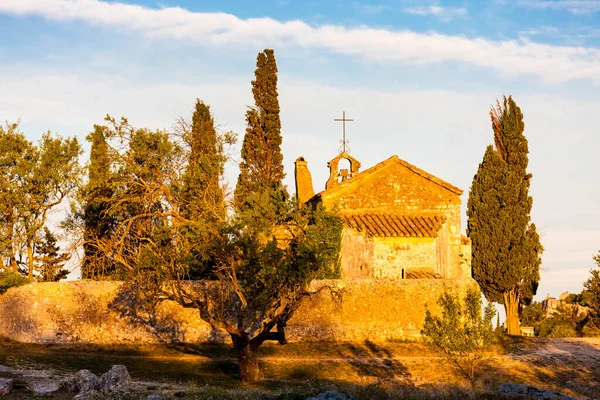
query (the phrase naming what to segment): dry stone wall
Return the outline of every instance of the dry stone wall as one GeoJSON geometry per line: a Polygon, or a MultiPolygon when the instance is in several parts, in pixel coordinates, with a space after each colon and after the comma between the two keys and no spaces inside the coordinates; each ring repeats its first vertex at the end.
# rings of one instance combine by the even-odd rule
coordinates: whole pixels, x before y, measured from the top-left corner
{"type": "MultiPolygon", "coordinates": [[[[32,343],[83,343],[108,344],[177,342],[196,343],[229,341],[227,335],[211,329],[210,325],[201,320],[197,310],[184,308],[172,302],[166,302],[160,305],[155,314],[129,312],[126,316],[111,306],[117,296],[123,299],[122,284],[115,282],[73,281],[54,283],[37,283],[11,289],[0,297],[0,335],[13,340],[32,343]]],[[[315,287],[327,284],[343,290],[343,302],[337,303],[324,291],[314,298],[305,302],[288,325],[286,332],[289,341],[376,341],[402,339],[418,337],[423,324],[426,305],[435,311],[437,298],[444,290],[463,291],[470,285],[474,285],[474,281],[452,280],[361,280],[352,281],[332,280],[312,282],[315,287]]]]}

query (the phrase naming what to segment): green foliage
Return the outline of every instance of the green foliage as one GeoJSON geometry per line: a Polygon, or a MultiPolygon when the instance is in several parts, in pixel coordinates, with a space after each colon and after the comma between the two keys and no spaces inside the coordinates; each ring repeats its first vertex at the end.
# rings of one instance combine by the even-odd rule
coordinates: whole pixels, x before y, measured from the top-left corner
{"type": "Polygon", "coordinates": [[[588,320],[589,328],[595,331],[600,330],[600,251],[594,258],[598,268],[590,271],[591,276],[585,281],[584,286],[586,292],[585,306],[589,307],[588,320]]]}
{"type": "Polygon", "coordinates": [[[523,326],[530,326],[534,327],[535,334],[540,337],[574,337],[583,336],[584,328],[587,322],[587,317],[581,313],[578,314],[579,304],[576,300],[581,295],[572,295],[565,299],[565,307],[560,307],[550,314],[548,314],[544,311],[540,302],[533,302],[529,305],[523,308],[521,315],[521,321],[523,326]]]}
{"type": "MultiPolygon", "coordinates": [[[[237,275],[241,291],[254,308],[272,307],[283,297],[290,296],[295,300],[295,296],[303,296],[306,288],[313,279],[339,276],[339,254],[342,226],[341,220],[321,207],[314,209],[307,207],[298,208],[295,201],[291,200],[287,204],[287,221],[273,228],[272,235],[268,237],[249,229],[237,229],[232,237],[230,254],[238,254],[238,259],[231,261],[238,266],[237,275]]],[[[244,224],[244,219],[236,222],[244,224]]]]}
{"type": "Polygon", "coordinates": [[[38,269],[40,272],[40,280],[47,282],[57,282],[67,277],[69,271],[63,268],[64,264],[70,259],[70,255],[66,253],[60,253],[60,248],[57,244],[57,240],[53,233],[49,229],[45,227],[43,236],[36,247],[36,251],[39,255],[38,261],[39,265],[38,269]]]}
{"type": "Polygon", "coordinates": [[[472,241],[472,255],[473,277],[479,284],[488,301],[504,304],[507,310],[509,329],[517,330],[509,333],[518,333],[518,320],[515,321],[518,305],[525,305],[531,302],[537,289],[542,248],[535,225],[529,221],[533,200],[528,194],[532,175],[527,173],[528,157],[528,144],[524,134],[523,114],[511,97],[505,98],[504,102],[491,112],[495,143],[495,147],[488,146],[471,187],[467,208],[468,221],[467,232],[472,241]]]}
{"type": "Polygon", "coordinates": [[[280,109],[277,88],[277,68],[273,50],[266,49],[258,54],[254,80],[252,82],[252,90],[256,107],[248,109],[246,116],[247,127],[242,146],[240,169],[240,173],[235,190],[235,205],[238,212],[250,211],[253,215],[262,212],[257,220],[278,219],[285,212],[282,208],[288,195],[282,183],[284,176],[281,148],[282,138],[281,134],[280,109]]]}
{"type": "Polygon", "coordinates": [[[12,271],[8,271],[0,271],[0,294],[4,294],[9,288],[21,286],[30,283],[29,279],[28,279],[20,274],[12,271]]]}
{"type": "Polygon", "coordinates": [[[81,277],[85,279],[109,276],[115,273],[115,266],[113,261],[103,252],[98,249],[95,243],[109,238],[114,229],[115,219],[109,215],[110,202],[113,196],[111,164],[107,139],[108,128],[104,126],[94,125],[94,131],[87,136],[87,140],[91,142],[90,157],[88,168],[88,182],[83,191],[84,251],[84,257],[81,267],[81,277]]]}
{"type": "Polygon", "coordinates": [[[184,130],[184,137],[189,148],[187,155],[187,165],[183,179],[180,208],[182,216],[195,222],[186,227],[182,233],[182,240],[195,243],[185,262],[190,266],[190,277],[194,278],[203,277],[215,263],[216,253],[218,246],[209,238],[219,235],[226,217],[226,208],[221,180],[224,170],[224,164],[226,160],[223,150],[224,142],[217,134],[210,111],[210,107],[197,99],[190,128],[184,130]],[[205,246],[197,245],[204,242],[205,246]]]}
{"type": "Polygon", "coordinates": [[[526,306],[522,308],[520,318],[522,326],[532,326],[537,331],[539,330],[539,326],[545,319],[545,315],[541,302],[534,301],[526,306]]]}
{"type": "Polygon", "coordinates": [[[18,272],[20,268],[17,261],[20,256],[19,251],[21,247],[22,220],[18,217],[22,215],[21,199],[24,195],[22,188],[26,185],[26,180],[30,175],[34,167],[37,154],[35,146],[25,138],[25,135],[18,130],[18,123],[6,125],[6,128],[0,126],[0,168],[1,173],[0,184],[0,249],[2,256],[13,271],[18,272]]]}
{"type": "Polygon", "coordinates": [[[542,320],[538,325],[538,336],[540,337],[559,338],[580,336],[577,331],[577,320],[573,313],[564,309],[559,309],[557,312],[542,320]]]}
{"type": "Polygon", "coordinates": [[[9,124],[5,129],[0,127],[0,166],[3,180],[0,186],[0,196],[2,205],[0,209],[0,224],[1,240],[0,249],[8,265],[15,271],[21,271],[28,274],[31,279],[40,272],[35,270],[37,257],[35,246],[41,235],[46,224],[49,213],[58,206],[65,198],[74,193],[79,183],[81,172],[77,159],[81,153],[81,147],[76,138],[64,139],[46,132],[37,145],[27,141],[23,133],[19,132],[17,124],[9,124]]]}
{"type": "Polygon", "coordinates": [[[474,380],[476,367],[482,362],[489,351],[494,339],[492,320],[495,314],[495,309],[490,302],[482,314],[482,306],[479,292],[469,288],[463,301],[458,296],[448,292],[442,294],[438,301],[442,311],[441,317],[433,316],[429,310],[426,312],[425,323],[422,331],[423,339],[429,347],[446,355],[453,364],[472,381],[474,380]]]}

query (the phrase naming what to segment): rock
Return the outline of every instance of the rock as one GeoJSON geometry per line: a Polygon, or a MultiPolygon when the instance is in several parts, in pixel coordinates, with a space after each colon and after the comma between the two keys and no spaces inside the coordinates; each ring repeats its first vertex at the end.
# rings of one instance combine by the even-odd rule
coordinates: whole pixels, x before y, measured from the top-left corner
{"type": "Polygon", "coordinates": [[[76,392],[79,390],[78,387],[77,380],[76,376],[70,376],[63,379],[59,382],[59,388],[60,390],[64,390],[68,392],[76,392]]]}
{"type": "Polygon", "coordinates": [[[508,383],[504,383],[498,387],[497,394],[500,396],[511,398],[522,399],[549,400],[580,400],[580,399],[565,395],[552,390],[542,390],[535,387],[522,384],[508,383]]]}
{"type": "Polygon", "coordinates": [[[105,400],[106,398],[102,393],[97,390],[89,390],[91,391],[82,392],[75,396],[73,400],[105,400]]]}
{"type": "Polygon", "coordinates": [[[124,365],[113,365],[111,369],[106,373],[102,375],[100,380],[101,384],[101,388],[102,392],[106,394],[117,393],[122,393],[127,392],[129,388],[130,376],[127,369],[124,365]]]}
{"type": "Polygon", "coordinates": [[[7,395],[12,391],[13,385],[13,380],[8,378],[0,378],[0,395],[2,396],[7,395]]]}
{"type": "Polygon", "coordinates": [[[58,391],[60,389],[59,385],[60,383],[54,380],[50,379],[38,380],[29,382],[29,387],[32,392],[37,395],[44,395],[58,391]]]}
{"type": "Polygon", "coordinates": [[[333,391],[327,391],[325,392],[320,394],[314,397],[307,398],[306,400],[355,400],[353,396],[333,391]]]}
{"type": "Polygon", "coordinates": [[[91,391],[95,391],[100,390],[101,387],[99,378],[94,374],[90,371],[85,369],[79,371],[75,376],[76,381],[78,390],[83,393],[91,391]]]}
{"type": "Polygon", "coordinates": [[[163,396],[159,394],[151,394],[146,397],[146,400],[167,400],[167,397],[163,396]]]}

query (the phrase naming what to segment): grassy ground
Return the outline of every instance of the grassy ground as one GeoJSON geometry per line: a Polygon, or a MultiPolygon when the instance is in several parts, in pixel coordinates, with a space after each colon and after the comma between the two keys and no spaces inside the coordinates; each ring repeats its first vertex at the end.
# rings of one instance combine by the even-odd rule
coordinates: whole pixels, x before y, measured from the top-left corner
{"type": "MultiPolygon", "coordinates": [[[[114,364],[125,364],[133,379],[137,381],[140,395],[161,391],[184,398],[208,398],[257,399],[262,398],[297,399],[329,389],[353,394],[359,399],[416,398],[496,398],[491,394],[501,382],[525,383],[581,397],[600,397],[600,340],[584,340],[505,338],[496,346],[492,357],[483,365],[473,387],[446,359],[430,351],[421,343],[296,343],[283,346],[266,344],[259,351],[263,382],[254,388],[240,384],[235,360],[229,346],[215,345],[162,347],[158,346],[138,346],[102,347],[75,345],[34,345],[0,341],[0,364],[23,370],[37,370],[52,369],[58,374],[68,374],[84,368],[99,374],[105,372],[114,364]]],[[[12,398],[31,398],[32,394],[23,387],[15,392],[12,398]]],[[[56,393],[48,396],[58,400],[72,398],[72,394],[56,393]]]]}

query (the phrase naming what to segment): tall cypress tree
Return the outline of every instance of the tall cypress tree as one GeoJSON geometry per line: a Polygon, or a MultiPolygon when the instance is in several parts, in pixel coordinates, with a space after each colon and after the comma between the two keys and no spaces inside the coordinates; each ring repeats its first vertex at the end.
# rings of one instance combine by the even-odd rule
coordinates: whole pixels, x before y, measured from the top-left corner
{"type": "Polygon", "coordinates": [[[85,189],[84,222],[84,257],[81,269],[81,278],[99,278],[114,273],[114,267],[111,262],[98,248],[98,243],[110,236],[113,224],[113,218],[108,214],[109,202],[112,196],[110,162],[106,137],[106,127],[95,125],[93,130],[86,139],[91,143],[90,158],[88,170],[88,182],[85,189]]]}
{"type": "Polygon", "coordinates": [[[185,229],[184,238],[191,249],[183,261],[188,266],[192,278],[202,277],[214,263],[216,241],[226,216],[226,209],[223,192],[220,181],[224,171],[225,159],[210,111],[210,107],[197,99],[192,119],[191,129],[187,134],[186,138],[189,146],[188,163],[183,180],[183,187],[181,199],[181,212],[182,216],[192,221],[185,229]]]}
{"type": "Polygon", "coordinates": [[[221,189],[220,180],[223,174],[225,160],[221,150],[214,124],[210,111],[210,107],[198,99],[196,102],[192,120],[191,130],[187,139],[189,145],[188,164],[184,178],[184,185],[182,197],[182,214],[187,218],[195,220],[201,219],[206,223],[215,223],[225,217],[225,208],[223,192],[221,189]]]}
{"type": "Polygon", "coordinates": [[[527,173],[528,159],[528,142],[524,135],[523,114],[511,97],[504,97],[503,104],[493,108],[490,113],[494,135],[495,146],[488,146],[471,187],[467,208],[468,222],[468,234],[472,241],[472,257],[473,275],[488,300],[503,304],[506,312],[508,333],[518,335],[520,331],[519,324],[519,307],[530,303],[536,291],[539,280],[540,257],[543,250],[535,225],[531,223],[530,216],[533,200],[529,193],[531,174],[527,173]]]}
{"type": "Polygon", "coordinates": [[[277,68],[273,50],[267,49],[258,54],[255,73],[255,78],[252,82],[252,90],[255,103],[255,107],[249,109],[246,114],[247,129],[242,146],[240,172],[235,191],[235,205],[238,212],[252,211],[260,213],[263,217],[269,215],[277,217],[279,204],[288,197],[282,182],[284,175],[281,148],[282,141],[280,115],[277,86],[277,68]]]}

